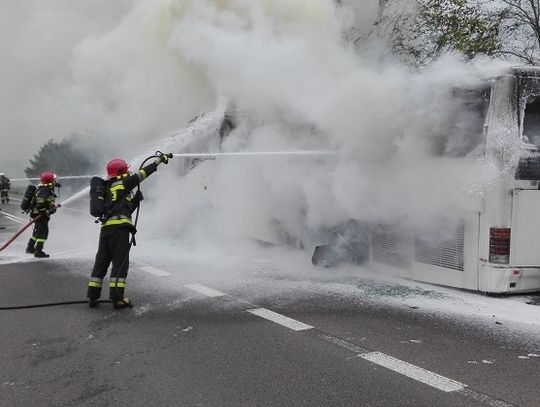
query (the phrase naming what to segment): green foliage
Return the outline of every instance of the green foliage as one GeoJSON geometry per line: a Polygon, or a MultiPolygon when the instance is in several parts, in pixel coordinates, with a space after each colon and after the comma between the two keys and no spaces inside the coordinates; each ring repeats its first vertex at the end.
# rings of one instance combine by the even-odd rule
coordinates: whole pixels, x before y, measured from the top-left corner
{"type": "MultiPolygon", "coordinates": [[[[501,0],[496,2],[489,0],[379,0],[379,14],[370,33],[363,38],[352,30],[345,38],[357,46],[363,43],[387,41],[396,55],[400,56],[406,63],[416,67],[428,65],[442,54],[449,52],[458,52],[469,60],[481,55],[532,65],[540,65],[540,0],[501,0]]],[[[347,0],[348,4],[359,0],[347,0]]],[[[337,3],[347,3],[343,0],[337,3]]]]}
{"type": "Polygon", "coordinates": [[[402,56],[413,65],[423,65],[428,64],[441,55],[448,52],[459,52],[468,60],[480,55],[494,56],[500,54],[503,44],[503,31],[507,29],[507,11],[503,6],[491,7],[486,7],[478,0],[413,0],[415,5],[408,8],[402,6],[408,0],[396,0],[389,3],[382,20],[385,34],[391,41],[394,51],[402,56]]]}
{"type": "MultiPolygon", "coordinates": [[[[426,57],[436,57],[445,51],[457,51],[462,53],[468,60],[480,54],[493,55],[500,49],[501,45],[499,38],[500,23],[505,16],[501,13],[493,15],[473,5],[467,0],[426,0],[421,3],[418,16],[419,22],[418,40],[422,40],[423,44],[418,44],[422,49],[426,57]]],[[[418,49],[416,53],[422,53],[418,49]]]]}
{"type": "Polygon", "coordinates": [[[426,34],[432,34],[433,44],[432,53],[437,55],[445,51],[458,51],[469,59],[479,54],[492,55],[500,48],[499,31],[502,15],[488,16],[486,12],[476,6],[472,6],[468,0],[427,0],[421,5],[419,16],[425,25],[426,34]]]}
{"type": "Polygon", "coordinates": [[[50,170],[60,175],[78,175],[91,173],[93,169],[93,164],[89,157],[79,150],[76,145],[78,137],[72,137],[58,143],[52,140],[50,140],[42,146],[38,152],[30,161],[30,166],[24,169],[26,176],[30,178],[39,176],[43,171],[50,170]]]}

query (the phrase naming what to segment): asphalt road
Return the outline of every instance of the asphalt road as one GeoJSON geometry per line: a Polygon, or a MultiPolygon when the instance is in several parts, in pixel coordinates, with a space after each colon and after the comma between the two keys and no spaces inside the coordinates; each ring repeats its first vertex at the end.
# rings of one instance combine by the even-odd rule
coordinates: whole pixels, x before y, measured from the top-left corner
{"type": "MultiPolygon", "coordinates": [[[[133,261],[129,279],[129,296],[135,300],[135,308],[114,311],[106,302],[94,310],[80,304],[9,310],[0,310],[0,406],[385,406],[539,406],[540,362],[540,338],[520,337],[506,331],[504,325],[478,326],[471,322],[444,318],[409,307],[398,307],[373,298],[358,298],[304,289],[293,280],[274,282],[289,284],[295,288],[273,292],[269,277],[256,272],[242,283],[225,278],[212,280],[212,285],[185,267],[155,262],[150,255],[144,265],[133,261]]],[[[0,264],[0,307],[31,305],[83,300],[92,255],[36,260],[32,258],[0,264]]],[[[18,226],[8,224],[8,229],[0,231],[1,242],[18,226]]]]}

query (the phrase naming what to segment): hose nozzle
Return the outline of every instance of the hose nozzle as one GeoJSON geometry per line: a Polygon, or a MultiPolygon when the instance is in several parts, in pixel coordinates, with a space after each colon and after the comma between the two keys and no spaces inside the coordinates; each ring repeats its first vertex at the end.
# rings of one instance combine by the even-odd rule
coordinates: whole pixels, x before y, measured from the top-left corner
{"type": "Polygon", "coordinates": [[[160,151],[156,151],[153,157],[156,157],[156,163],[161,163],[168,164],[168,162],[173,156],[173,154],[171,153],[164,153],[160,151]]]}

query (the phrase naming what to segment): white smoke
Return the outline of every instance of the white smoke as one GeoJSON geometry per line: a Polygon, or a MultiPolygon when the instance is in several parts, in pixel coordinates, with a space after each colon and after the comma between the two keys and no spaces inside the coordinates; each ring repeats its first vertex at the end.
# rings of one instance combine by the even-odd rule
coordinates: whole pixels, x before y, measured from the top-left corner
{"type": "Polygon", "coordinates": [[[68,95],[72,86],[70,62],[74,47],[81,41],[91,35],[99,35],[110,30],[131,6],[132,1],[117,1],[112,4],[104,0],[90,2],[54,1],[50,0],[38,1],[23,0],[14,2],[4,1],[0,3],[0,45],[3,51],[0,57],[0,65],[2,73],[0,80],[0,137],[1,141],[0,158],[2,169],[9,177],[23,176],[22,170],[43,143],[52,138],[59,140],[73,132],[84,129],[81,119],[81,110],[68,95]]]}
{"type": "Polygon", "coordinates": [[[413,73],[397,63],[383,63],[378,54],[357,52],[345,44],[342,32],[354,21],[367,25],[362,31],[369,32],[377,13],[372,1],[356,2],[366,11],[360,20],[331,0],[152,0],[78,3],[38,0],[1,3],[2,48],[10,50],[1,57],[7,73],[2,79],[0,130],[3,142],[1,159],[17,173],[42,142],[76,132],[91,133],[107,152],[95,160],[102,163],[115,156],[134,157],[160,143],[159,139],[198,113],[214,109],[222,97],[241,110],[249,110],[262,123],[251,130],[237,129],[224,144],[225,149],[273,150],[334,148],[339,154],[337,160],[292,159],[220,160],[213,182],[213,198],[191,191],[170,167],[161,170],[146,187],[157,208],[142,225],[159,233],[179,231],[211,231],[241,234],[262,224],[284,225],[287,232],[301,239],[306,226],[316,229],[351,219],[368,220],[421,218],[424,214],[457,211],[470,204],[468,192],[486,180],[486,172],[476,161],[466,166],[440,163],[432,155],[446,113],[453,107],[447,101],[452,87],[476,80],[477,68],[450,56],[424,73],[413,73]]]}
{"type": "MultiPolygon", "coordinates": [[[[176,128],[198,113],[213,105],[215,97],[212,89],[199,70],[182,61],[182,56],[168,49],[167,42],[171,1],[142,1],[132,0],[77,2],[66,0],[24,0],[0,3],[0,44],[4,51],[0,57],[0,65],[2,69],[0,103],[0,131],[2,142],[0,157],[3,171],[11,177],[20,177],[29,159],[50,139],[60,140],[75,133],[89,135],[105,154],[129,156],[136,154],[137,144],[148,141],[176,128]]],[[[107,160],[102,157],[94,157],[101,164],[107,160]]]]}
{"type": "MultiPolygon", "coordinates": [[[[256,150],[268,150],[285,147],[296,148],[331,146],[342,153],[338,162],[314,165],[306,161],[286,162],[267,161],[251,162],[223,162],[218,182],[234,197],[220,195],[220,206],[238,226],[248,222],[254,205],[261,211],[260,216],[281,224],[298,237],[302,235],[301,224],[307,224],[315,228],[332,225],[351,218],[362,220],[398,220],[416,222],[425,217],[450,216],[455,212],[474,206],[469,193],[489,177],[481,161],[442,162],[433,158],[433,151],[439,142],[438,135],[448,123],[448,112],[455,108],[449,98],[453,87],[473,84],[479,79],[478,67],[464,64],[458,57],[447,57],[424,73],[413,73],[397,63],[382,65],[346,47],[342,39],[343,22],[331,0],[303,2],[244,2],[240,1],[222,2],[201,1],[186,8],[175,26],[170,44],[195,65],[203,69],[217,91],[241,108],[249,109],[264,118],[265,125],[252,130],[244,146],[256,150]],[[284,119],[287,123],[312,123],[324,137],[315,137],[310,133],[293,132],[283,125],[284,119]]],[[[458,139],[448,141],[446,148],[460,148],[458,139]]]]}

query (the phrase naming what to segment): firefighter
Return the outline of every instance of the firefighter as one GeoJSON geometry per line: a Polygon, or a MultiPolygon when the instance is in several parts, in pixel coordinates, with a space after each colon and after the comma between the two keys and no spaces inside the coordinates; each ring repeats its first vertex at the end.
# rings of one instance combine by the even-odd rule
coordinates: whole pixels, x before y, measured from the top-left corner
{"type": "Polygon", "coordinates": [[[46,258],[51,257],[43,251],[44,244],[48,238],[49,230],[48,224],[51,215],[55,213],[57,207],[55,201],[57,196],[54,191],[55,186],[57,185],[56,181],[57,175],[51,171],[44,171],[40,177],[40,183],[36,190],[31,204],[30,215],[32,219],[36,219],[32,236],[28,242],[26,253],[34,254],[35,258],[46,258]]]}
{"type": "Polygon", "coordinates": [[[6,177],[4,173],[0,173],[0,197],[1,203],[9,203],[9,198],[10,182],[9,178],[6,177]]]}
{"type": "Polygon", "coordinates": [[[129,164],[122,159],[113,159],[107,165],[108,180],[105,187],[106,191],[105,198],[105,214],[101,218],[101,227],[97,252],[95,257],[95,261],[88,285],[87,296],[90,309],[96,307],[101,294],[103,280],[107,273],[108,267],[112,262],[112,267],[109,282],[109,297],[112,301],[114,310],[132,306],[132,302],[128,298],[124,297],[124,293],[129,266],[130,236],[136,232],[131,215],[137,208],[142,198],[142,194],[138,193],[134,194],[133,189],[137,187],[139,183],[156,171],[159,164],[163,163],[167,164],[170,157],[161,154],[155,161],[134,173],[128,172],[129,164]]]}

